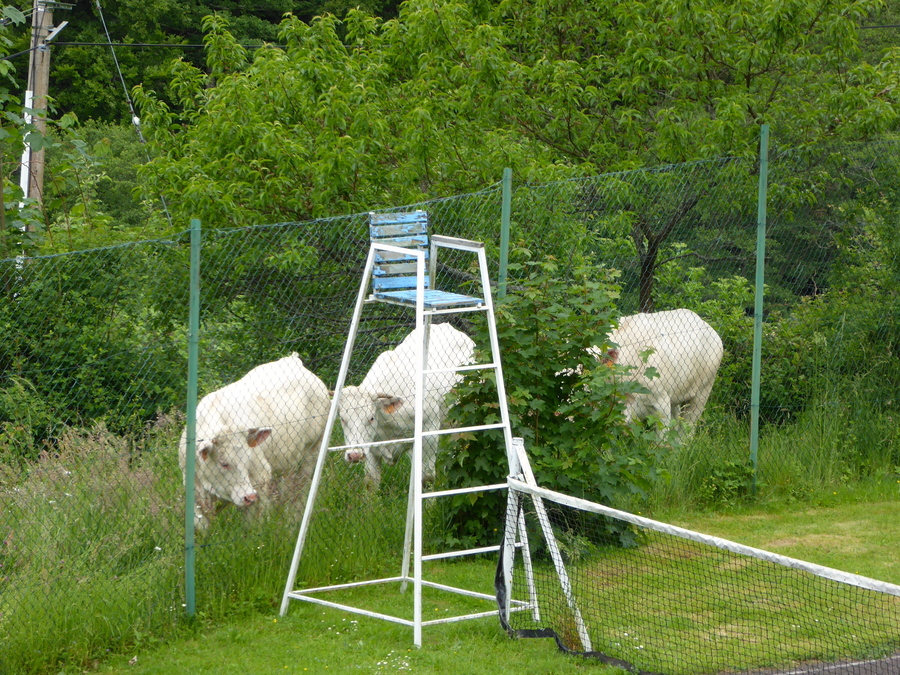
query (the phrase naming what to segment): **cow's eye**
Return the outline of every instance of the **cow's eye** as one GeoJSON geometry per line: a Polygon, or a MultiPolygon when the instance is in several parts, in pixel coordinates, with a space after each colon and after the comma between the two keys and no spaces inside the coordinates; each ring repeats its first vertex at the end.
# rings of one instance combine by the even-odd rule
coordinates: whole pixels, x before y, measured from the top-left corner
{"type": "Polygon", "coordinates": [[[374,424],[375,422],[375,417],[374,415],[368,419],[370,424],[374,424]]]}
{"type": "Polygon", "coordinates": [[[226,462],[221,462],[220,464],[221,468],[222,468],[227,471],[232,469],[231,464],[230,464],[226,462]]]}

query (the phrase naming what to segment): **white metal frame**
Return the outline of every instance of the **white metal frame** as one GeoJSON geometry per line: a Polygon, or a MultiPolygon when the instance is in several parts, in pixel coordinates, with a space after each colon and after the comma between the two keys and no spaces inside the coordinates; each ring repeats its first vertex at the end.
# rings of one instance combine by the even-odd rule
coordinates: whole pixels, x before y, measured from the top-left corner
{"type": "MultiPolygon", "coordinates": [[[[521,502],[524,492],[530,495],[562,590],[574,620],[579,638],[582,643],[582,651],[587,652],[593,651],[591,639],[582,615],[576,602],[571,583],[545,507],[525,450],[523,440],[517,437],[513,443],[514,456],[510,457],[510,466],[507,514],[504,537],[506,542],[515,541],[516,528],[525,533],[524,517],[521,502]],[[523,490],[521,486],[527,486],[530,490],[523,490]]],[[[502,562],[503,576],[506,587],[506,606],[502,608],[504,625],[508,625],[510,612],[514,611],[512,605],[512,584],[515,547],[504,547],[502,562]]],[[[531,601],[528,606],[532,608],[532,616],[535,622],[540,621],[530,556],[524,556],[523,561],[531,601]]]]}
{"type": "MultiPolygon", "coordinates": [[[[498,609],[426,621],[422,617],[422,588],[427,587],[496,602],[495,596],[427,581],[423,578],[423,562],[439,559],[499,551],[500,545],[423,556],[422,545],[422,508],[424,499],[508,488],[506,483],[424,493],[422,487],[422,437],[440,434],[502,429],[511,472],[514,467],[527,466],[525,475],[534,478],[524,453],[513,449],[513,444],[485,252],[482,243],[461,239],[431,235],[429,269],[433,281],[436,268],[438,248],[449,248],[474,253],[478,258],[483,305],[432,309],[425,307],[425,251],[402,248],[373,241],[370,246],[325,430],[319,452],[279,613],[285,616],[291,599],[300,600],[414,627],[414,645],[422,646],[422,626],[446,623],[495,615],[498,609]],[[393,444],[400,440],[413,442],[412,464],[401,576],[314,588],[295,589],[297,570],[304,548],[326,457],[330,450],[341,450],[349,446],[328,446],[337,415],[364,304],[370,301],[385,301],[366,296],[371,282],[375,261],[375,252],[380,251],[415,256],[417,273],[416,328],[421,330],[422,342],[418,347],[415,393],[415,425],[413,438],[387,440],[393,444]],[[472,311],[486,311],[490,337],[492,363],[463,366],[453,370],[495,369],[501,416],[501,423],[433,431],[423,430],[423,415],[425,376],[435,371],[427,371],[431,318],[436,315],[472,311]],[[402,591],[410,581],[414,587],[413,616],[412,620],[329,601],[315,595],[328,591],[399,581],[402,591]],[[409,572],[410,562],[413,568],[411,577],[409,572]]],[[[506,529],[516,549],[521,550],[525,560],[530,598],[529,602],[508,600],[504,612],[531,610],[538,617],[537,599],[531,572],[531,558],[525,531],[524,515],[520,513],[506,529]]]]}

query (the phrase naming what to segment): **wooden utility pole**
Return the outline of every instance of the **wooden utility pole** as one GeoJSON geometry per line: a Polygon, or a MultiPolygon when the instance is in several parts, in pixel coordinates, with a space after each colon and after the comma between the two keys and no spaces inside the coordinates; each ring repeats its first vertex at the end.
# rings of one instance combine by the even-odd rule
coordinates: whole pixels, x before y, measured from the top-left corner
{"type": "MultiPolygon", "coordinates": [[[[49,82],[50,50],[44,42],[52,27],[52,9],[42,0],[35,0],[32,17],[32,35],[27,88],[24,101],[25,107],[35,109],[34,117],[29,115],[26,119],[34,124],[35,129],[43,135],[46,131],[46,113],[49,82]]],[[[43,199],[44,150],[33,151],[27,144],[23,156],[21,185],[26,198],[31,197],[42,203],[43,199]]]]}
{"type": "MultiPolygon", "coordinates": [[[[33,116],[26,112],[26,122],[31,122],[41,135],[46,133],[47,98],[49,87],[50,55],[49,41],[55,37],[67,22],[54,29],[52,12],[54,7],[67,9],[73,6],[51,0],[34,0],[32,19],[32,35],[27,87],[24,103],[25,107],[36,111],[33,116]]],[[[23,153],[20,184],[25,197],[36,199],[39,203],[43,203],[44,161],[44,149],[33,151],[27,143],[23,153]]]]}

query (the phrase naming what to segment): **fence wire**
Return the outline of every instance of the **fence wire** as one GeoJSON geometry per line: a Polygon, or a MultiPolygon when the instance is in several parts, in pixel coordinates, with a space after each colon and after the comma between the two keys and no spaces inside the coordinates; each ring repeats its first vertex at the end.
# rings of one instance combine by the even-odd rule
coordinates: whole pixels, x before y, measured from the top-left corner
{"type": "MultiPolygon", "coordinates": [[[[729,504],[748,495],[753,482],[801,498],[828,484],[897,471],[898,322],[897,143],[881,142],[772,155],[770,165],[759,467],[754,475],[748,459],[758,165],[741,159],[719,159],[513,189],[511,206],[510,261],[553,259],[562,278],[583,263],[618,276],[617,308],[623,316],[680,309],[693,312],[722,339],[721,362],[698,424],[677,436],[645,434],[661,453],[672,480],[653,489],[700,506],[729,504]]],[[[0,491],[0,672],[40,672],[66,660],[87,663],[111,649],[173,632],[182,618],[185,503],[177,450],[184,427],[190,249],[187,235],[66,255],[0,260],[0,491]]],[[[201,264],[200,394],[204,397],[242,379],[255,368],[295,354],[325,390],[333,389],[368,246],[366,214],[203,233],[201,264]]],[[[271,466],[274,476],[262,495],[254,482],[266,467],[247,472],[252,488],[235,493],[248,504],[212,510],[211,524],[197,532],[197,608],[212,619],[249,608],[271,608],[281,596],[309,476],[271,466]]],[[[405,516],[405,458],[388,469],[378,491],[366,487],[364,467],[330,456],[327,519],[335,519],[334,536],[354,542],[364,504],[391,533],[371,532],[378,548],[398,549],[390,523],[405,516]]],[[[495,186],[483,192],[392,209],[427,209],[433,232],[485,241],[493,279],[499,270],[501,189],[495,186]]],[[[366,312],[347,383],[360,384],[379,354],[397,345],[412,328],[412,314],[382,306],[366,312]]],[[[475,270],[448,255],[437,272],[441,286],[466,290],[475,270]]],[[[337,567],[303,572],[324,581],[354,577],[366,556],[326,562],[337,567]]],[[[662,383],[641,362],[625,363],[651,392],[662,383]]],[[[652,427],[664,404],[631,407],[631,415],[652,427]]],[[[246,422],[258,411],[246,404],[229,410],[212,407],[230,420],[246,422]]],[[[515,295],[528,269],[511,265],[508,290],[515,295]]],[[[440,541],[447,514],[433,513],[430,526],[440,541]]],[[[668,410],[686,417],[688,398],[668,410]]],[[[257,415],[255,428],[280,428],[257,415]]],[[[260,438],[243,434],[244,446],[260,438]]],[[[206,428],[198,438],[216,439],[206,428]]],[[[621,361],[628,345],[618,342],[621,361]]]]}

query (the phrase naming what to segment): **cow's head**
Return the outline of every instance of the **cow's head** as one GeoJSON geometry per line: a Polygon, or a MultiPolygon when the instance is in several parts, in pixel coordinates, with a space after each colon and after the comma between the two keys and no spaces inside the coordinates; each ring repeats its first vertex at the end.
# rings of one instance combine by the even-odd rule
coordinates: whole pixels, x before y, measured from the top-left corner
{"type": "Polygon", "coordinates": [[[391,433],[398,425],[392,418],[396,415],[406,412],[409,407],[405,399],[391,394],[366,392],[356,387],[347,387],[342,390],[340,404],[340,417],[346,445],[351,446],[344,451],[344,459],[352,464],[363,461],[371,448],[361,446],[368,443],[389,438],[391,433]]]}
{"type": "Polygon", "coordinates": [[[226,434],[221,433],[212,438],[199,439],[197,445],[196,464],[197,476],[205,490],[219,498],[231,502],[240,507],[249,506],[257,502],[259,496],[250,476],[250,469],[258,459],[257,454],[263,451],[258,447],[271,437],[272,428],[251,428],[240,432],[226,434]]]}

